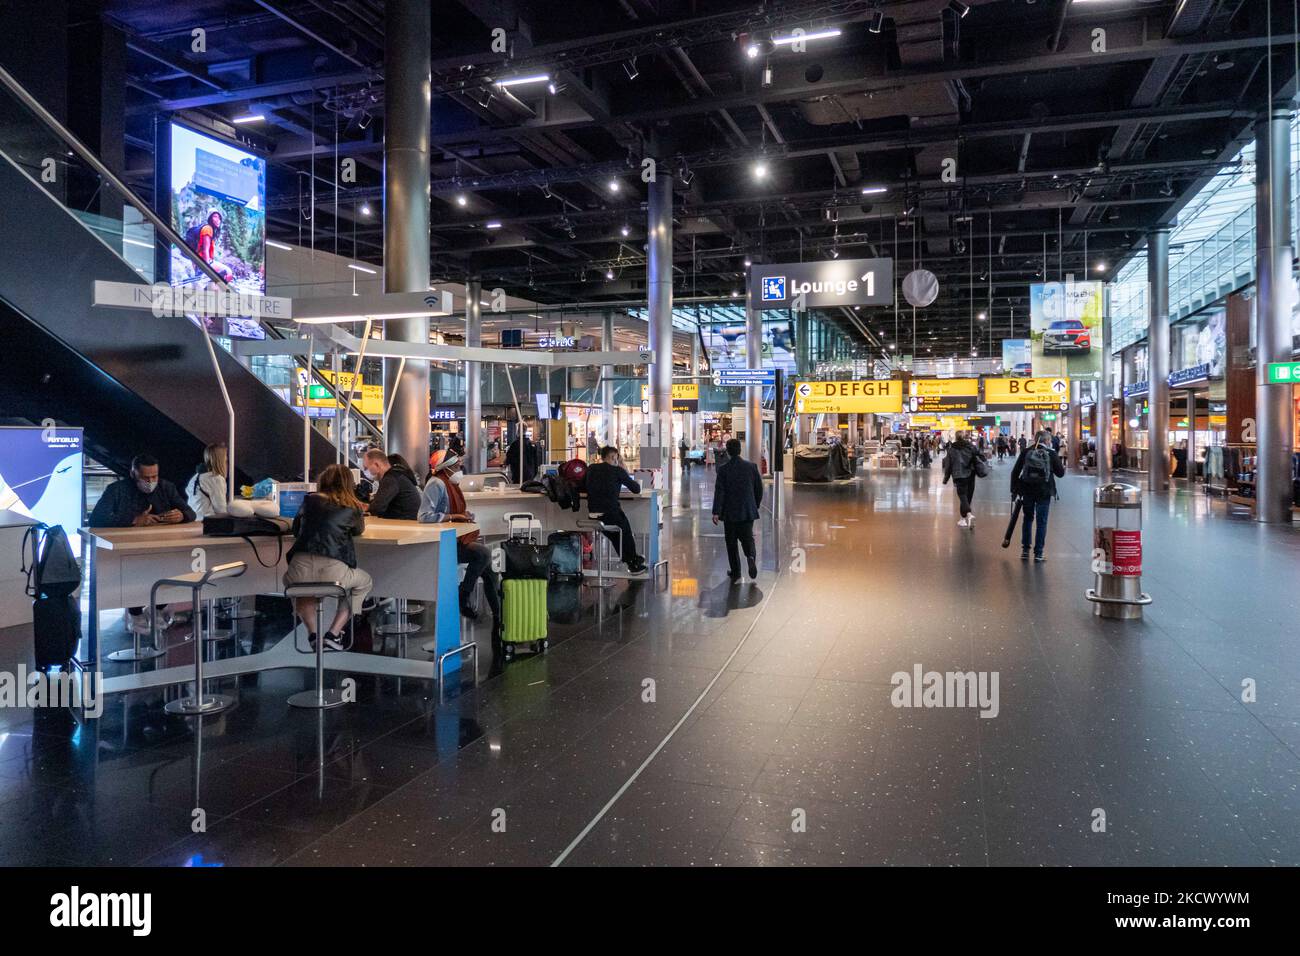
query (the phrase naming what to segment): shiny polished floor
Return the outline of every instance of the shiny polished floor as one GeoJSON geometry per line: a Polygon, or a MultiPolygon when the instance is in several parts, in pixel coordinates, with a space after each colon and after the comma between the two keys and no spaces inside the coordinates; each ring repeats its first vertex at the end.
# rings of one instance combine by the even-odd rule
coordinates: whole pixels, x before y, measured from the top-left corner
{"type": "MultiPolygon", "coordinates": [[[[721,531],[707,520],[712,472],[697,473],[679,489],[672,519],[671,586],[621,585],[599,609],[590,590],[572,620],[555,623],[550,651],[500,667],[444,702],[423,682],[363,678],[359,703],[322,714],[291,710],[284,698],[308,684],[308,672],[273,672],[224,682],[238,707],[202,721],[164,716],[159,693],[111,698],[102,719],[79,723],[63,710],[0,710],[0,864],[303,865],[837,865],[849,864],[1252,865],[1300,864],[1300,660],[1295,634],[1300,611],[1300,532],[1258,526],[1184,490],[1156,499],[1146,512],[1144,588],[1156,599],[1141,622],[1100,621],[1088,603],[1092,478],[1069,475],[1051,515],[1046,564],[1026,564],[999,544],[1009,509],[1006,461],[976,491],[976,529],[956,528],[955,495],[934,470],[885,472],[834,485],[786,487],[780,522],[763,517],[759,582],[728,585],[721,531]],[[974,708],[895,708],[890,677],[921,669],[998,673],[998,714],[983,720],[974,708]],[[1243,682],[1254,682],[1254,701],[1243,702],[1243,682]]],[[[284,609],[264,601],[258,620],[241,624],[244,653],[285,628],[284,609]]],[[[30,653],[30,633],[0,631],[0,668],[11,670],[30,653]]]]}

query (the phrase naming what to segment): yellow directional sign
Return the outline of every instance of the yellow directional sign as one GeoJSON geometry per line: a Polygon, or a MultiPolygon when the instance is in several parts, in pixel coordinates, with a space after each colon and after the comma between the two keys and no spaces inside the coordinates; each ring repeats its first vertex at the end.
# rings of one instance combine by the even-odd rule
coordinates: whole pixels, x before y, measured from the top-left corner
{"type": "Polygon", "coordinates": [[[990,411],[1017,411],[1066,410],[1069,400],[1069,382],[1063,378],[1042,378],[1004,377],[1000,378],[987,378],[983,380],[985,408],[990,411]]]}
{"type": "MultiPolygon", "coordinates": [[[[672,411],[677,412],[695,413],[698,409],[699,383],[673,383],[672,388],[672,411]]],[[[641,387],[641,397],[643,402],[647,401],[649,396],[649,388],[644,383],[641,387]]]]}
{"type": "Polygon", "coordinates": [[[908,411],[941,414],[945,413],[975,411],[979,397],[979,380],[975,378],[957,378],[953,379],[911,379],[908,388],[908,411]]]}
{"type": "Polygon", "coordinates": [[[902,382],[897,380],[864,380],[866,381],[800,382],[795,387],[796,412],[801,414],[838,413],[871,413],[882,414],[901,413],[903,409],[903,395],[902,382]]]}

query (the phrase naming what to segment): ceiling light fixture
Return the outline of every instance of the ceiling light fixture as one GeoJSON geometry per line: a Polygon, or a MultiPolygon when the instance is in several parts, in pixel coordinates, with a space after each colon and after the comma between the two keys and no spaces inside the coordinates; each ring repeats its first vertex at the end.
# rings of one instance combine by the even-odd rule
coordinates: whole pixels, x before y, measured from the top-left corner
{"type": "Polygon", "coordinates": [[[631,80],[635,80],[639,75],[639,71],[636,65],[636,57],[634,57],[622,65],[630,81],[631,80]]]}
{"type": "Polygon", "coordinates": [[[751,43],[746,49],[746,54],[749,59],[756,59],[760,53],[760,47],[755,43],[751,43]]]}
{"type": "Polygon", "coordinates": [[[359,208],[359,211],[362,216],[370,216],[371,212],[371,206],[366,202],[362,202],[359,208]]]}
{"type": "Polygon", "coordinates": [[[612,269],[608,269],[605,276],[607,280],[614,280],[614,273],[612,269]]]}
{"type": "Polygon", "coordinates": [[[765,179],[768,173],[768,167],[766,161],[760,160],[754,163],[752,169],[752,174],[755,179],[761,180],[765,179]]]}
{"type": "Polygon", "coordinates": [[[617,194],[621,188],[621,182],[616,179],[611,179],[607,186],[609,192],[617,194]]]}
{"type": "Polygon", "coordinates": [[[861,195],[867,195],[882,194],[887,192],[887,187],[879,186],[869,186],[861,188],[861,195]]]}
{"type": "Polygon", "coordinates": [[[502,228],[502,223],[498,221],[490,221],[485,224],[485,228],[490,230],[494,230],[502,228]]]}
{"type": "Polygon", "coordinates": [[[799,41],[807,41],[837,37],[843,32],[838,28],[830,28],[828,29],[809,33],[795,34],[784,37],[772,37],[772,43],[777,46],[794,44],[799,41]]]}
{"type": "Polygon", "coordinates": [[[291,246],[268,239],[265,241],[266,245],[282,250],[291,251],[292,247],[291,246]]]}
{"type": "Polygon", "coordinates": [[[377,270],[364,266],[350,263],[348,266],[350,269],[372,275],[377,274],[377,270]]]}
{"type": "Polygon", "coordinates": [[[235,124],[245,124],[265,121],[265,116],[261,114],[250,114],[232,119],[231,122],[235,124]]]}
{"type": "Polygon", "coordinates": [[[884,23],[884,15],[882,10],[876,9],[872,15],[868,28],[870,33],[879,34],[882,32],[884,23]]]}
{"type": "Polygon", "coordinates": [[[536,75],[509,78],[496,81],[495,85],[502,88],[507,88],[515,86],[545,82],[549,82],[550,78],[549,74],[538,74],[536,75]]]}
{"type": "Polygon", "coordinates": [[[627,225],[623,225],[620,230],[622,236],[626,237],[630,235],[630,227],[627,225]]]}
{"type": "Polygon", "coordinates": [[[946,7],[960,18],[964,18],[969,13],[970,9],[969,5],[958,0],[951,0],[946,7]]]}

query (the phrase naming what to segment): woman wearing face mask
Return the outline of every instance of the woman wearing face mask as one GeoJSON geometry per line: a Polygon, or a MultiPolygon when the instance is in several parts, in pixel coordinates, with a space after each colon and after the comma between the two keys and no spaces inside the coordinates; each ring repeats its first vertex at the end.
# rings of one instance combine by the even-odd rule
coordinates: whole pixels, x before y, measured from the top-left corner
{"type": "Polygon", "coordinates": [[[223,442],[206,446],[203,456],[203,463],[186,488],[188,502],[198,519],[227,512],[227,448],[223,442]]]}
{"type": "MultiPolygon", "coordinates": [[[[473,522],[473,514],[467,510],[465,498],[459,487],[462,476],[459,459],[444,450],[437,450],[430,457],[430,474],[422,494],[418,517],[421,523],[462,522],[473,522]]],[[[487,546],[479,541],[480,534],[476,531],[457,538],[457,562],[466,565],[466,573],[460,587],[459,598],[461,613],[472,620],[478,620],[478,615],[468,603],[476,582],[482,577],[487,601],[493,616],[494,634],[499,630],[501,617],[499,592],[500,586],[496,572],[491,569],[491,554],[487,546]]]]}

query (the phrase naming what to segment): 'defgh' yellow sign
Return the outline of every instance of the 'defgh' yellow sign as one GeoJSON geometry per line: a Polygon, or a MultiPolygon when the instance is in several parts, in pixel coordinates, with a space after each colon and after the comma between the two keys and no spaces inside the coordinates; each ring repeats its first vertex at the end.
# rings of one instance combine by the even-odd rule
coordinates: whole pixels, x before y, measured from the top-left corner
{"type": "Polygon", "coordinates": [[[979,380],[975,378],[931,379],[914,379],[909,381],[909,395],[913,397],[977,397],[979,393],[979,380]]]}
{"type": "Polygon", "coordinates": [[[1063,378],[1031,377],[984,378],[984,405],[990,409],[1009,406],[1012,410],[1025,409],[1051,408],[1067,404],[1069,400],[1069,383],[1063,378]]]}
{"type": "Polygon", "coordinates": [[[903,393],[902,382],[897,380],[863,380],[859,381],[818,381],[798,383],[795,388],[796,412],[802,414],[843,413],[853,414],[862,413],[889,414],[902,413],[903,393]]]}
{"type": "MultiPolygon", "coordinates": [[[[673,383],[671,397],[673,401],[692,400],[698,400],[699,394],[699,388],[698,383],[673,383]]],[[[649,389],[647,384],[641,384],[641,400],[647,400],[649,396],[649,389]]]]}

